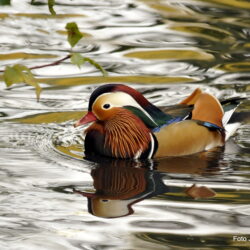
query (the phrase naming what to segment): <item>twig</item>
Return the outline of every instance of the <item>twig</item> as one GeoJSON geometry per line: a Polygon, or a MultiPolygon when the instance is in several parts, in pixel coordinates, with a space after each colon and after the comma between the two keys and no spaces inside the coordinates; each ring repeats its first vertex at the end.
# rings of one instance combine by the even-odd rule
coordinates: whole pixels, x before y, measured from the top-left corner
{"type": "MultiPolygon", "coordinates": [[[[31,67],[29,68],[30,70],[42,68],[51,66],[55,66],[68,59],[72,56],[70,54],[65,57],[54,62],[47,64],[36,66],[31,67]]],[[[2,73],[6,70],[0,70],[1,74],[2,73]]]]}
{"type": "Polygon", "coordinates": [[[55,66],[68,59],[72,56],[71,55],[67,55],[67,56],[61,59],[51,63],[37,66],[31,67],[30,70],[42,68],[51,66],[55,66]]]}

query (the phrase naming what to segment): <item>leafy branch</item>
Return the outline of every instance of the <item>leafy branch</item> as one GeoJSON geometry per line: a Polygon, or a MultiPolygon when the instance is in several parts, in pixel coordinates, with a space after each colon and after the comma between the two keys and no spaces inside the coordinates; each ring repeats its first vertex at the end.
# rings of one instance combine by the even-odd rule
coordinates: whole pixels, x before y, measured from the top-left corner
{"type": "MultiPolygon", "coordinates": [[[[80,53],[71,53],[71,63],[78,66],[79,68],[87,62],[89,63],[102,72],[103,76],[107,76],[107,72],[96,62],[92,59],[87,57],[83,57],[80,53]]],[[[67,23],[65,27],[68,33],[68,41],[72,48],[76,45],[83,36],[79,30],[77,24],[73,22],[71,23],[67,23]]]]}
{"type": "Polygon", "coordinates": [[[41,90],[41,88],[31,72],[30,69],[25,66],[20,64],[17,64],[13,66],[7,66],[4,72],[4,80],[7,86],[8,87],[15,83],[19,83],[23,82],[34,87],[35,87],[36,91],[37,100],[39,101],[41,90]]]}
{"type": "MultiPolygon", "coordinates": [[[[29,68],[21,64],[17,64],[12,66],[7,66],[4,71],[0,70],[0,72],[3,72],[3,78],[5,82],[7,87],[9,87],[16,83],[25,83],[34,87],[36,92],[37,101],[39,101],[41,90],[42,90],[38,83],[37,79],[32,74],[31,70],[42,68],[59,65],[64,61],[71,58],[71,63],[78,66],[80,68],[87,62],[89,63],[97,69],[102,72],[103,76],[107,76],[107,72],[103,69],[101,65],[100,65],[92,59],[87,57],[83,57],[80,53],[74,53],[72,50],[75,45],[81,40],[83,36],[78,27],[76,23],[72,22],[66,24],[67,35],[67,39],[71,47],[71,53],[63,58],[48,64],[41,65],[35,66],[29,68]]],[[[47,1],[52,3],[55,1],[47,1]]],[[[53,9],[53,4],[52,7],[53,9]]]]}

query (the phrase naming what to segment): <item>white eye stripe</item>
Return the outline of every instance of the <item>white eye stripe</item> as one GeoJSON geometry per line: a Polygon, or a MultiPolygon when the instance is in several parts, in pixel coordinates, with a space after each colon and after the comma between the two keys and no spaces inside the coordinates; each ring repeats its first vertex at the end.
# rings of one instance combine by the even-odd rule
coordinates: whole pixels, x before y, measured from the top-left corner
{"type": "Polygon", "coordinates": [[[114,92],[110,93],[105,93],[101,95],[97,98],[93,104],[93,107],[97,101],[101,98],[107,97],[106,101],[104,101],[103,105],[108,104],[110,104],[112,108],[113,107],[132,106],[137,108],[141,110],[153,123],[157,125],[157,124],[154,120],[136,101],[132,96],[124,92],[114,92]]]}

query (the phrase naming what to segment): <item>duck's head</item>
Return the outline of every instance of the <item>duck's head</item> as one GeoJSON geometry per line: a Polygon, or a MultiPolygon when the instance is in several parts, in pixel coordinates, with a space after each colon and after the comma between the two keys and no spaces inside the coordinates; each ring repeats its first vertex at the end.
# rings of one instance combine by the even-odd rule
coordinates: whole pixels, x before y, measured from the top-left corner
{"type": "Polygon", "coordinates": [[[120,84],[107,84],[99,87],[92,93],[90,97],[88,109],[88,113],[75,124],[76,127],[82,125],[98,120],[103,121],[110,119],[115,112],[116,108],[121,108],[129,110],[141,119],[149,128],[153,128],[162,124],[158,121],[167,120],[167,115],[147,100],[141,93],[134,89],[128,86],[120,84]]]}

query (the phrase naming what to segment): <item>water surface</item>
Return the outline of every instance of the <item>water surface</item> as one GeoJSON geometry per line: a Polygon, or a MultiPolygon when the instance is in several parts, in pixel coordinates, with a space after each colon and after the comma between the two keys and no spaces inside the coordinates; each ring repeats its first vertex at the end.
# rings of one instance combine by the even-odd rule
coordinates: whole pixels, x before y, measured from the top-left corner
{"type": "MultiPolygon", "coordinates": [[[[178,102],[192,92],[198,86],[222,99],[234,96],[249,97],[250,67],[250,34],[249,1],[218,1],[214,0],[200,1],[129,0],[103,1],[78,0],[70,1],[63,0],[54,7],[59,15],[52,17],[48,12],[46,5],[31,6],[29,1],[12,1],[12,6],[0,6],[0,54],[1,68],[18,63],[31,67],[52,62],[66,56],[70,50],[64,28],[67,22],[76,22],[86,37],[73,49],[97,61],[107,70],[109,76],[104,78],[95,68],[87,64],[81,70],[66,61],[57,66],[33,70],[43,89],[40,102],[36,102],[34,88],[22,84],[7,88],[2,81],[0,87],[0,186],[1,194],[0,249],[195,249],[236,249],[250,246],[249,242],[233,240],[233,236],[242,236],[250,238],[249,178],[250,174],[249,159],[250,129],[249,124],[243,125],[223,150],[207,156],[203,159],[186,157],[179,159],[168,159],[147,163],[147,169],[138,163],[83,159],[83,128],[74,129],[73,124],[86,110],[90,93],[102,83],[118,82],[127,84],[139,90],[156,105],[165,106],[178,102]],[[187,195],[187,189],[194,185],[207,187],[208,197],[195,199],[187,195]]],[[[238,109],[242,111],[249,111],[250,102],[246,100],[238,109]]]]}

